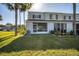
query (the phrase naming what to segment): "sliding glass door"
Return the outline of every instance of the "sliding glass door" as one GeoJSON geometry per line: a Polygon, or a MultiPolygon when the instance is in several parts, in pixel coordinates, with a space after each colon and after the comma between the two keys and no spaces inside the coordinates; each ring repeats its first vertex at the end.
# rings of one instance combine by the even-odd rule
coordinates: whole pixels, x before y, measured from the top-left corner
{"type": "Polygon", "coordinates": [[[79,24],[76,24],[76,34],[79,35],[79,24]]]}
{"type": "Polygon", "coordinates": [[[33,32],[46,32],[47,30],[47,23],[33,23],[33,32]]]}
{"type": "Polygon", "coordinates": [[[66,33],[66,27],[67,27],[66,23],[55,23],[54,26],[54,30],[59,32],[62,33],[66,33]]]}

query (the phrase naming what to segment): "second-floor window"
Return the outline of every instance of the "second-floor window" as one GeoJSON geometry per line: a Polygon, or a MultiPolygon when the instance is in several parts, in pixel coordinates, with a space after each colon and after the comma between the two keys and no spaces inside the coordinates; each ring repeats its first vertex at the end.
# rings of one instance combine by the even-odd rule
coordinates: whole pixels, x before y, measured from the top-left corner
{"type": "Polygon", "coordinates": [[[41,18],[41,15],[37,15],[33,14],[32,17],[33,18],[41,18]]]}
{"type": "Polygon", "coordinates": [[[52,19],[52,14],[49,15],[50,19],[52,19]]]}
{"type": "Polygon", "coordinates": [[[33,13],[33,18],[35,18],[35,15],[33,13]]]}
{"type": "Polygon", "coordinates": [[[71,16],[69,16],[69,19],[71,19],[71,16]]]}
{"type": "Polygon", "coordinates": [[[39,18],[41,18],[41,15],[39,15],[39,18]]]}
{"type": "Polygon", "coordinates": [[[66,16],[64,16],[64,21],[66,18],[66,16]]]}
{"type": "Polygon", "coordinates": [[[58,15],[56,15],[56,19],[58,19],[58,15]]]}

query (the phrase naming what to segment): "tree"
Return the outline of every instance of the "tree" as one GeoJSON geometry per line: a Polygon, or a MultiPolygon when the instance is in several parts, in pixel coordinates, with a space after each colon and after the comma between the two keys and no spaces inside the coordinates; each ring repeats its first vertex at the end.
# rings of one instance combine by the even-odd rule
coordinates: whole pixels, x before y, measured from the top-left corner
{"type": "Polygon", "coordinates": [[[24,21],[24,27],[27,27],[25,25],[26,25],[25,21],[26,23],[25,18],[25,11],[30,9],[32,5],[32,3],[23,3],[25,4],[20,4],[22,5],[21,12],[23,12],[23,17],[24,21]]]}
{"type": "Polygon", "coordinates": [[[22,6],[20,2],[19,4],[19,24],[21,27],[21,10],[22,6]]]}
{"type": "Polygon", "coordinates": [[[74,34],[76,37],[76,3],[73,3],[73,28],[74,34]]]}
{"type": "Polygon", "coordinates": [[[21,10],[19,8],[19,24],[21,28],[21,10]]]}
{"type": "Polygon", "coordinates": [[[2,21],[2,16],[0,14],[0,21],[2,21]]]}
{"type": "Polygon", "coordinates": [[[13,24],[9,23],[5,24],[8,26],[13,26],[13,24]]]}
{"type": "Polygon", "coordinates": [[[17,25],[18,15],[18,11],[20,4],[18,3],[6,3],[6,5],[8,8],[8,9],[12,11],[13,9],[15,12],[15,36],[17,36],[17,25]]]}
{"type": "Polygon", "coordinates": [[[4,20],[2,19],[2,15],[0,15],[0,21],[4,20]]]}

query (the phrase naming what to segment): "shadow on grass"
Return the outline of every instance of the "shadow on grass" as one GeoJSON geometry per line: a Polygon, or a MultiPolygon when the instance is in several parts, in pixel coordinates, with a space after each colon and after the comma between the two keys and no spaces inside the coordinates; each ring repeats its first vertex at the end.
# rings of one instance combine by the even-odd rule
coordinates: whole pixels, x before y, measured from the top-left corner
{"type": "Polygon", "coordinates": [[[55,37],[51,35],[31,35],[27,38],[24,37],[26,36],[20,37],[16,39],[11,43],[6,46],[4,46],[4,47],[0,49],[0,52],[11,52],[15,51],[16,52],[26,50],[41,50],[54,49],[75,49],[79,50],[79,39],[78,38],[76,39],[73,37],[67,37],[59,39],[60,37],[55,36],[55,37]]]}
{"type": "Polygon", "coordinates": [[[14,35],[11,35],[7,36],[0,38],[0,42],[4,41],[4,40],[12,38],[14,35]]]}

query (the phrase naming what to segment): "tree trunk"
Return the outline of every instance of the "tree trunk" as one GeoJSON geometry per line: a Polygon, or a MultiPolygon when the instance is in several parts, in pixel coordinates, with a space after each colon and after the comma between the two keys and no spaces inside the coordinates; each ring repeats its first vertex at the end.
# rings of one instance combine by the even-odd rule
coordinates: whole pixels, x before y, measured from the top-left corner
{"type": "Polygon", "coordinates": [[[17,36],[17,26],[18,14],[17,4],[15,4],[15,36],[17,36]]]}
{"type": "Polygon", "coordinates": [[[76,3],[73,3],[73,28],[74,34],[76,37],[76,3]]]}
{"type": "Polygon", "coordinates": [[[19,9],[19,23],[21,29],[21,11],[19,9]]]}
{"type": "Polygon", "coordinates": [[[26,25],[25,14],[25,10],[23,13],[24,18],[23,16],[24,20],[24,31],[26,27],[26,25]]]}

